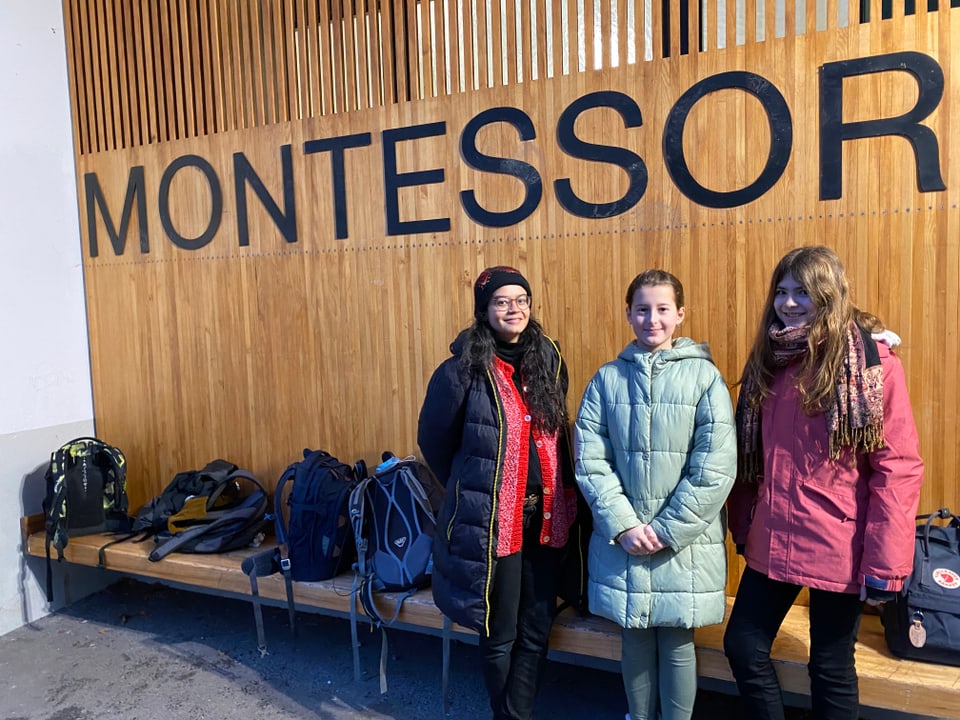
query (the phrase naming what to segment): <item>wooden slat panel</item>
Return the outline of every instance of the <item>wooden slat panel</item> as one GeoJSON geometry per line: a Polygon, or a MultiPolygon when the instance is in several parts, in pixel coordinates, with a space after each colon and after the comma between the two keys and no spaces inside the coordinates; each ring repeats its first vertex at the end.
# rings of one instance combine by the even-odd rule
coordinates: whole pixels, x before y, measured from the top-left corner
{"type": "Polygon", "coordinates": [[[408,88],[407,99],[413,101],[423,99],[423,75],[420,63],[420,48],[418,42],[417,17],[419,4],[418,0],[406,0],[403,11],[406,58],[406,76],[408,80],[408,88]]]}
{"type": "Polygon", "coordinates": [[[507,72],[505,65],[504,53],[505,47],[503,37],[505,19],[501,11],[501,6],[499,2],[490,2],[491,8],[491,20],[487,42],[491,51],[491,58],[490,67],[492,71],[492,87],[500,87],[508,83],[507,72]]]}
{"type": "Polygon", "coordinates": [[[558,78],[563,76],[569,58],[567,40],[570,36],[566,31],[563,23],[565,16],[565,11],[567,0],[551,0],[551,8],[552,46],[549,50],[552,56],[553,70],[551,77],[558,78]]]}
{"type": "Polygon", "coordinates": [[[130,98],[130,88],[128,72],[123,9],[120,5],[106,6],[105,11],[110,19],[110,52],[114,68],[113,79],[113,102],[116,115],[117,139],[118,147],[128,147],[133,144],[130,98]]]}
{"type": "Polygon", "coordinates": [[[329,20],[325,4],[320,8],[311,0],[305,0],[307,24],[306,28],[308,40],[311,104],[311,112],[314,117],[334,112],[329,42],[329,20]]]}
{"type": "Polygon", "coordinates": [[[662,4],[657,0],[651,0],[651,24],[652,28],[651,47],[653,60],[656,61],[665,57],[665,47],[662,29],[663,27],[664,15],[662,11],[662,4]]]}
{"type": "Polygon", "coordinates": [[[595,34],[596,24],[596,11],[595,4],[600,0],[583,0],[583,16],[582,20],[583,26],[584,47],[583,50],[585,61],[585,72],[591,72],[596,68],[597,54],[598,50],[596,46],[595,34]]]}
{"type": "Polygon", "coordinates": [[[352,89],[354,84],[351,80],[344,57],[349,55],[352,42],[347,36],[344,25],[344,14],[341,0],[332,0],[329,4],[323,3],[321,13],[322,24],[324,28],[328,27],[331,37],[329,50],[331,74],[333,79],[333,112],[344,112],[350,110],[353,106],[352,89]],[[325,10],[329,7],[329,18],[325,14],[325,10]]]}
{"type": "Polygon", "coordinates": [[[70,83],[73,132],[75,151],[80,155],[91,153],[92,147],[89,132],[92,125],[89,120],[85,79],[84,73],[83,46],[84,37],[81,32],[82,25],[79,19],[79,11],[80,3],[63,0],[63,9],[65,25],[65,39],[67,47],[68,68],[70,83]]]}
{"type": "Polygon", "coordinates": [[[432,15],[429,2],[418,2],[415,7],[418,32],[417,33],[418,54],[421,70],[422,98],[430,98],[436,96],[435,84],[437,69],[435,65],[435,58],[433,40],[434,31],[431,25],[432,15]]]}
{"type": "Polygon", "coordinates": [[[486,9],[490,0],[476,0],[477,12],[475,22],[476,45],[474,49],[474,61],[476,66],[477,80],[477,90],[494,86],[494,80],[491,76],[491,66],[488,53],[490,46],[486,9]]]}
{"type": "Polygon", "coordinates": [[[355,45],[357,85],[356,89],[358,109],[373,107],[371,100],[371,81],[368,57],[369,50],[368,27],[366,0],[359,0],[355,5],[356,11],[352,16],[350,24],[352,32],[355,36],[355,45]]]}
{"type": "Polygon", "coordinates": [[[277,39],[278,53],[283,53],[277,61],[281,73],[278,90],[278,101],[280,108],[280,122],[286,122],[303,117],[299,110],[299,95],[298,86],[299,76],[297,70],[297,51],[296,36],[294,28],[294,2],[287,0],[277,4],[275,12],[275,35],[277,39]]]}
{"type": "Polygon", "coordinates": [[[264,124],[270,124],[280,122],[280,110],[278,106],[278,94],[283,95],[279,85],[282,77],[282,70],[278,63],[282,63],[285,54],[275,30],[278,26],[279,4],[275,2],[264,2],[260,7],[259,21],[261,46],[261,75],[263,87],[263,94],[264,124]]]}
{"type": "Polygon", "coordinates": [[[688,50],[691,55],[700,52],[702,19],[700,13],[700,5],[699,0],[686,0],[688,9],[688,25],[689,23],[688,35],[689,41],[688,50]]]}
{"type": "MultiPolygon", "coordinates": [[[[960,25],[958,11],[929,12],[816,33],[813,1],[800,34],[774,40],[771,0],[764,0],[766,42],[648,63],[563,77],[560,47],[552,47],[556,78],[501,87],[502,73],[487,90],[486,21],[478,19],[480,54],[474,59],[471,27],[464,27],[468,92],[407,103],[407,58],[434,58],[391,13],[411,7],[401,0],[384,4],[386,91],[392,95],[396,67],[403,98],[371,113],[335,112],[332,76],[321,84],[324,56],[329,68],[337,50],[320,43],[320,27],[330,27],[312,2],[286,4],[282,34],[277,14],[258,15],[234,2],[202,4],[200,16],[183,0],[162,6],[145,0],[125,7],[79,1],[65,17],[75,101],[78,182],[84,247],[90,246],[83,175],[96,172],[114,229],[118,227],[132,167],[143,167],[150,253],[141,253],[135,201],[122,257],[115,256],[102,219],[95,219],[101,256],[84,258],[97,427],[128,450],[137,491],[146,494],[178,470],[227,451],[241,455],[272,480],[300,446],[323,445],[349,456],[375,457],[385,446],[414,452],[418,406],[430,372],[471,316],[471,283],[478,269],[494,262],[514,262],[535,282],[536,313],[563,344],[571,369],[571,410],[591,373],[629,340],[619,297],[627,281],[645,266],[668,266],[687,284],[689,304],[684,333],[710,342],[717,365],[731,382],[742,370],[770,270],[782,252],[815,239],[836,248],[847,265],[857,301],[906,338],[900,354],[906,370],[928,471],[921,508],[958,504],[958,448],[941,438],[956,422],[960,391],[952,369],[960,363],[958,331],[942,321],[958,315],[960,144],[951,124],[960,113],[949,79],[957,74],[960,25]],[[706,208],[682,194],[664,164],[662,126],[679,96],[703,78],[750,67],[785,95],[795,139],[786,171],[763,196],[736,208],[706,208]],[[943,100],[924,122],[938,137],[946,192],[920,193],[912,149],[898,136],[843,142],[844,195],[839,200],[820,200],[818,72],[825,62],[913,49],[937,60],[948,79],[943,100]],[[644,128],[623,128],[620,115],[607,107],[586,111],[575,130],[584,142],[634,151],[647,165],[647,188],[635,206],[620,216],[583,218],[558,205],[553,181],[566,178],[579,198],[598,207],[626,192],[625,174],[616,166],[569,157],[556,145],[556,118],[572,100],[599,89],[623,92],[642,105],[644,128]],[[530,216],[505,229],[480,225],[466,215],[460,193],[472,189],[483,208],[503,213],[519,206],[517,178],[468,169],[457,151],[461,128],[484,108],[519,107],[532,118],[538,137],[522,143],[508,122],[487,126],[476,138],[482,152],[531,164],[543,180],[544,196],[530,216]],[[444,121],[447,134],[397,144],[399,173],[442,170],[445,180],[397,190],[401,222],[446,218],[449,232],[388,233],[385,222],[381,132],[444,121]],[[295,212],[285,197],[279,149],[291,145],[298,241],[286,242],[253,190],[246,189],[247,218],[238,218],[231,155],[241,147],[281,212],[295,212]],[[173,226],[189,239],[219,221],[209,246],[189,251],[173,244],[158,216],[157,188],[172,159],[196,153],[213,165],[224,208],[214,219],[209,185],[198,170],[178,172],[167,205],[173,226]],[[344,181],[350,236],[335,240],[329,153],[302,158],[302,138],[370,133],[370,146],[348,149],[344,181]],[[328,117],[278,124],[265,99],[288,65],[287,99],[298,105],[295,61],[299,51],[304,109],[327,107],[328,117]],[[99,35],[99,9],[123,38],[99,35]],[[263,36],[264,61],[253,58],[261,44],[255,24],[279,32],[263,36]],[[289,35],[297,17],[300,48],[276,40],[289,35]],[[177,16],[165,47],[164,7],[177,16]],[[249,228],[250,246],[237,243],[241,219],[249,228]],[[164,142],[172,131],[190,136],[189,142],[164,142]],[[194,139],[208,115],[211,135],[194,139]],[[369,408],[363,416],[343,417],[354,406],[369,408]],[[482,92],[471,92],[475,62],[482,92]],[[262,126],[226,136],[248,121],[262,126]],[[183,53],[179,77],[170,52],[183,53]],[[391,45],[398,27],[396,66],[391,45]]],[[[771,142],[766,112],[748,92],[725,90],[703,97],[689,113],[682,145],[692,174],[706,189],[744,189],[759,176],[771,142]]],[[[890,72],[847,78],[844,87],[844,121],[896,117],[914,105],[917,89],[908,73],[890,72]]],[[[561,29],[559,1],[550,5],[556,40],[576,38],[576,28],[561,29]]],[[[337,72],[342,91],[356,72],[356,57],[337,72]]],[[[658,44],[662,17],[654,16],[653,37],[658,44]]],[[[496,26],[510,28],[509,12],[496,26]]]]}

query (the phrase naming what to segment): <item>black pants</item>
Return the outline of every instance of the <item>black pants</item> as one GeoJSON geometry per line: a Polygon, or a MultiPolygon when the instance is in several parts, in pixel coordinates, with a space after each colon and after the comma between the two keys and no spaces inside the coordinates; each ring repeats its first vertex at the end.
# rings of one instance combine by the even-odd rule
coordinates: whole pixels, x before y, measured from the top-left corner
{"type": "Polygon", "coordinates": [[[497,559],[492,580],[489,634],[480,638],[484,676],[494,720],[529,720],[546,660],[549,636],[556,611],[558,580],[563,550],[542,546],[539,537],[542,521],[540,508],[536,507],[525,513],[522,551],[497,559]]]}
{"type": "MultiPolygon", "coordinates": [[[[773,641],[787,613],[802,588],[796,585],[775,581],[748,567],[744,572],[724,637],[724,648],[744,704],[745,716],[748,720],[761,719],[784,720],[784,709],[781,690],[770,656],[773,641]]],[[[859,710],[858,680],[854,659],[854,649],[864,605],[857,595],[810,589],[810,656],[808,667],[811,684],[812,717],[818,720],[856,720],[859,710]]]]}

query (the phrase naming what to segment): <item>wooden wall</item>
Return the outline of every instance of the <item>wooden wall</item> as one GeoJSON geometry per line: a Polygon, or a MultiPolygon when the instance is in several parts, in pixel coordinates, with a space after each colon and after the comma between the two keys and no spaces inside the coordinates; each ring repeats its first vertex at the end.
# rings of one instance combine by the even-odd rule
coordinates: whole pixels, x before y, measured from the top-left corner
{"type": "MultiPolygon", "coordinates": [[[[709,342],[721,372],[733,384],[742,368],[773,266],[786,250],[811,242],[832,246],[846,263],[857,304],[878,314],[898,333],[928,472],[920,508],[960,505],[957,450],[960,264],[960,9],[916,7],[911,15],[870,2],[787,3],[759,0],[699,3],[584,0],[584,23],[572,0],[504,0],[474,22],[469,1],[230,0],[65,1],[97,433],[126,452],[134,507],[156,494],[174,473],[222,456],[249,467],[271,484],[304,447],[324,447],[345,460],[416,452],[416,419],[426,382],[456,333],[472,319],[472,281],[484,266],[505,263],[519,267],[532,283],[535,314],[560,342],[571,368],[571,412],[591,374],[633,337],[623,315],[625,287],[640,270],[657,265],[679,275],[688,293],[684,334],[709,342]],[[943,96],[921,124],[933,131],[944,190],[921,191],[910,142],[890,134],[842,143],[842,197],[821,200],[822,69],[838,62],[906,52],[922,54],[942,70],[943,96]],[[690,109],[680,143],[664,139],[668,117],[684,94],[708,78],[735,71],[751,73],[777,89],[789,109],[792,144],[784,171],[766,193],[730,208],[709,207],[682,194],[666,163],[682,155],[698,185],[720,194],[751,187],[784,137],[754,92],[729,87],[705,94],[690,109]],[[479,224],[465,211],[460,192],[473,189],[478,204],[496,214],[520,208],[527,190],[517,177],[477,170],[464,159],[460,137],[473,118],[496,107],[520,109],[533,124],[526,138],[509,122],[492,123],[476,133],[476,148],[486,155],[523,161],[542,179],[543,197],[527,218],[501,227],[479,224]],[[642,197],[625,212],[604,218],[602,207],[628,193],[628,174],[615,165],[578,158],[562,150],[557,127],[570,103],[604,90],[635,102],[643,123],[629,123],[611,106],[585,110],[572,129],[581,141],[630,151],[643,160],[648,181],[642,197]],[[334,155],[310,142],[369,134],[369,142],[343,152],[346,236],[336,232],[334,155]],[[384,205],[395,192],[400,223],[449,219],[449,229],[391,233],[384,205]],[[560,205],[554,182],[563,179],[599,216],[581,217],[560,205]],[[412,185],[389,190],[384,154],[394,155],[400,184],[422,173],[412,185]],[[262,183],[240,182],[247,212],[237,202],[236,179],[247,164],[262,183]],[[402,128],[415,128],[418,139],[396,140],[402,128]]],[[[896,117],[915,107],[922,87],[911,73],[893,70],[843,80],[842,123],[896,117]]]]}

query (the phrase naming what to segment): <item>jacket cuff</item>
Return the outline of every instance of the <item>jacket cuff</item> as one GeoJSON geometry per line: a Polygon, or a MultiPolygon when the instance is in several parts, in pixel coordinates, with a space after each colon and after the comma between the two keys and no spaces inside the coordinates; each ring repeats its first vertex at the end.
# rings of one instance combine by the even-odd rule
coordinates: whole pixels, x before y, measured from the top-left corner
{"type": "Polygon", "coordinates": [[[870,590],[882,591],[895,592],[901,591],[903,583],[902,579],[883,579],[864,575],[861,583],[866,589],[869,597],[870,590]]]}

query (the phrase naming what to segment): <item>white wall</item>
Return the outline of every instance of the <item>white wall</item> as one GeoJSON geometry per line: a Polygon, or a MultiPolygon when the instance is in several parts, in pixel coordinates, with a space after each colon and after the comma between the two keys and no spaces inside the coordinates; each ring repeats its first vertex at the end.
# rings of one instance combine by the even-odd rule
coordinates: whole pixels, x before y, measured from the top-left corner
{"type": "MultiPolygon", "coordinates": [[[[88,339],[82,285],[83,279],[61,0],[3,0],[0,4],[0,236],[0,489],[7,501],[0,503],[0,635],[47,613],[43,589],[43,562],[24,562],[19,533],[19,516],[39,512],[44,491],[43,472],[51,451],[74,436],[93,434],[88,339]]],[[[97,578],[71,574],[71,589],[58,582],[57,600],[74,599],[90,588],[88,582],[97,578]]]]}

